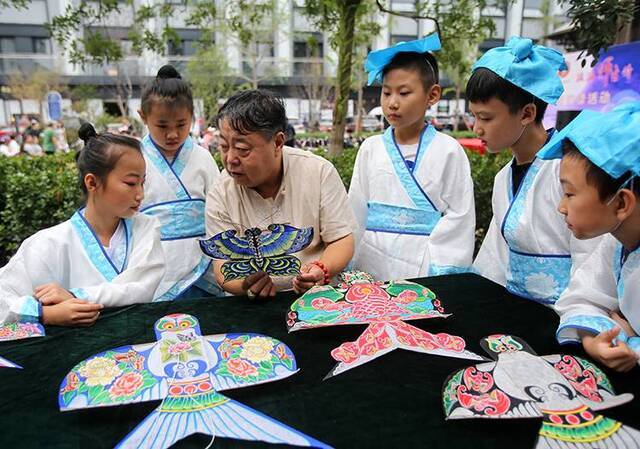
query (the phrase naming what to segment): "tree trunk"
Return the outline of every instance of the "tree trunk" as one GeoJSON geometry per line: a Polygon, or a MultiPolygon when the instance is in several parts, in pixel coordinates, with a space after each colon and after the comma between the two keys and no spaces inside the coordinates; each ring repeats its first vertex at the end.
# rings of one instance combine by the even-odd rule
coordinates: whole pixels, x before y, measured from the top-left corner
{"type": "Polygon", "coordinates": [[[339,155],[343,150],[346,112],[347,112],[348,99],[351,87],[351,73],[354,42],[355,23],[357,10],[362,0],[346,0],[341,2],[342,14],[341,12],[337,33],[339,45],[338,54],[338,62],[336,86],[336,95],[333,113],[333,127],[329,152],[331,156],[339,155]]]}
{"type": "Polygon", "coordinates": [[[455,88],[455,97],[456,103],[454,111],[454,124],[453,129],[455,133],[459,130],[460,112],[459,103],[460,105],[461,87],[459,82],[457,82],[455,88]]]}
{"type": "Polygon", "coordinates": [[[357,111],[356,116],[355,129],[355,133],[362,133],[363,107],[363,87],[362,83],[359,83],[358,90],[357,105],[356,109],[357,111]]]}

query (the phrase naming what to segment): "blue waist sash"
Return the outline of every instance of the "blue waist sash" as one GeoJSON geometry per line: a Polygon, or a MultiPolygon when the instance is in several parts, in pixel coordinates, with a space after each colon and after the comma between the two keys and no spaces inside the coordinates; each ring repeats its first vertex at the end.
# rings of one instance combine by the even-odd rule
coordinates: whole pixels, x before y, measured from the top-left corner
{"type": "Polygon", "coordinates": [[[405,160],[397,144],[391,127],[386,130],[383,136],[384,145],[391,161],[395,172],[403,187],[415,207],[409,207],[377,202],[368,202],[366,229],[370,231],[395,233],[399,234],[430,235],[440,219],[442,215],[428,197],[415,177],[414,172],[419,166],[436,133],[435,129],[428,124],[423,130],[420,136],[415,162],[405,160]]]}
{"type": "Polygon", "coordinates": [[[368,202],[368,207],[366,229],[371,231],[386,232],[391,232],[399,234],[430,235],[443,214],[437,211],[424,209],[415,209],[387,204],[374,202],[368,202]]]}
{"type": "Polygon", "coordinates": [[[185,199],[158,203],[141,210],[144,213],[158,218],[161,224],[161,240],[174,240],[200,237],[205,235],[205,222],[204,217],[205,201],[202,199],[185,199]]]}
{"type": "Polygon", "coordinates": [[[532,192],[532,185],[544,162],[536,157],[529,168],[516,193],[512,196],[510,205],[505,215],[501,228],[501,232],[509,249],[509,265],[506,275],[506,288],[513,294],[545,304],[554,304],[569,284],[572,263],[571,254],[539,254],[527,252],[521,248],[517,233],[525,209],[527,196],[532,192]]]}

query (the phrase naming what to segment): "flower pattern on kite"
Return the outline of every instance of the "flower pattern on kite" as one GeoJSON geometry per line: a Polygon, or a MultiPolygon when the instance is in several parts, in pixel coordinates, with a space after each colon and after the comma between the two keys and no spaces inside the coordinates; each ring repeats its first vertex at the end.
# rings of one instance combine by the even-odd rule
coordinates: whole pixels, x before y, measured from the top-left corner
{"type": "Polygon", "coordinates": [[[155,323],[156,342],[115,348],[95,355],[77,364],[62,381],[59,392],[59,406],[62,411],[156,400],[162,400],[160,405],[118,444],[118,448],[138,448],[155,449],[168,448],[177,441],[195,433],[202,433],[211,436],[322,448],[329,446],[290,427],[222,395],[218,391],[248,386],[283,379],[298,372],[294,355],[284,343],[270,337],[256,334],[223,334],[202,336],[197,318],[179,313],[165,316],[155,323]]]}
{"type": "MultiPolygon", "coordinates": [[[[43,337],[45,333],[44,327],[39,322],[11,322],[0,326],[0,341],[6,341],[37,337],[43,337]]],[[[2,357],[0,357],[0,367],[7,368],[13,368],[22,369],[21,366],[2,357]]]]}
{"type": "Polygon", "coordinates": [[[403,321],[430,318],[446,318],[443,307],[432,291],[422,285],[402,280],[385,283],[375,281],[365,272],[346,272],[341,274],[343,282],[336,287],[328,286],[317,286],[310,289],[301,297],[293,303],[287,315],[287,325],[290,332],[310,328],[354,324],[370,324],[355,342],[345,342],[330,353],[338,363],[325,378],[329,378],[381,356],[397,348],[431,354],[468,359],[483,360],[480,356],[466,350],[464,339],[444,333],[432,334],[404,322],[403,321]]]}
{"type": "Polygon", "coordinates": [[[4,341],[13,340],[36,337],[40,337],[45,335],[44,327],[39,322],[12,322],[0,326],[0,341],[4,341]]]}
{"type": "Polygon", "coordinates": [[[244,237],[238,236],[236,230],[228,230],[218,234],[206,240],[199,240],[201,250],[208,256],[214,259],[227,260],[221,268],[225,281],[245,278],[258,271],[263,271],[272,276],[294,276],[299,274],[301,266],[300,260],[291,254],[301,251],[311,243],[314,233],[312,227],[299,229],[285,224],[270,224],[266,231],[256,228],[247,229],[244,233],[244,237]]]}
{"type": "Polygon", "coordinates": [[[640,448],[640,432],[619,422],[605,417],[594,412],[623,404],[634,399],[631,394],[616,395],[606,375],[595,365],[580,357],[565,355],[537,356],[527,343],[515,336],[499,334],[486,337],[480,343],[495,361],[481,364],[458,371],[449,376],[443,387],[443,403],[446,419],[487,418],[522,418],[541,417],[543,421],[535,448],[598,448],[602,449],[625,448],[640,448]]]}

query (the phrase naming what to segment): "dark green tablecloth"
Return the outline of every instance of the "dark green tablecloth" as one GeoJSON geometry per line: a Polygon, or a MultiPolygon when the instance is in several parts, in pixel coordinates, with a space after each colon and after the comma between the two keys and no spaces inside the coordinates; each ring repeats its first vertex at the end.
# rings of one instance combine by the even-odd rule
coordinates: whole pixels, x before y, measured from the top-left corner
{"type": "MultiPolygon", "coordinates": [[[[337,448],[533,448],[540,422],[536,419],[444,421],[441,401],[441,386],[450,373],[474,362],[399,350],[326,381],[321,380],[335,364],[329,352],[344,341],[356,339],[365,326],[342,326],[286,333],[285,314],[294,298],[293,294],[282,294],[273,301],[262,303],[250,302],[247,298],[207,299],[141,305],[106,312],[94,327],[83,329],[47,328],[47,337],[0,344],[0,355],[23,366],[24,370],[0,369],[0,448],[112,448],[150,412],[157,406],[156,402],[60,413],[56,397],[61,380],[76,363],[101,351],[120,346],[154,341],[153,323],[167,313],[182,312],[197,316],[204,335],[229,332],[255,332],[278,338],[290,346],[296,356],[300,372],[284,380],[225,392],[224,394],[337,448]]],[[[419,320],[410,323],[432,332],[446,332],[464,337],[470,350],[484,355],[479,345],[480,338],[491,333],[508,333],[522,337],[541,355],[563,352],[580,354],[580,347],[558,347],[553,337],[558,321],[554,312],[542,306],[511,296],[501,287],[473,274],[422,279],[418,281],[434,290],[452,316],[445,320],[419,320]]],[[[640,400],[605,411],[606,415],[640,428],[640,400]]],[[[624,375],[608,373],[617,391],[640,394],[640,369],[624,375]]],[[[213,448],[277,446],[221,438],[215,441],[213,448]]],[[[196,435],[177,443],[174,447],[205,448],[210,438],[196,435]]]]}

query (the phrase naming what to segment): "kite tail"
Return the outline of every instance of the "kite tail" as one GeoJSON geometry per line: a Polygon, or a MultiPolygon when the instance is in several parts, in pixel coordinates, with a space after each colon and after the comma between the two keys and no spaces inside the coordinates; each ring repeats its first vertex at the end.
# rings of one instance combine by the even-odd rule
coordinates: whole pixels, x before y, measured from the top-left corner
{"type": "Polygon", "coordinates": [[[640,432],[619,422],[595,413],[586,406],[582,405],[574,410],[570,410],[558,412],[543,410],[543,423],[539,433],[536,449],[569,448],[605,448],[636,449],[640,448],[640,432]]]}
{"type": "Polygon", "coordinates": [[[187,436],[197,433],[225,438],[260,441],[318,448],[329,448],[331,447],[252,409],[211,390],[209,392],[184,395],[171,395],[164,399],[163,403],[118,444],[115,448],[165,449],[187,436]]]}

